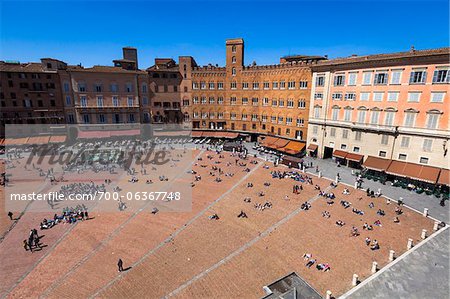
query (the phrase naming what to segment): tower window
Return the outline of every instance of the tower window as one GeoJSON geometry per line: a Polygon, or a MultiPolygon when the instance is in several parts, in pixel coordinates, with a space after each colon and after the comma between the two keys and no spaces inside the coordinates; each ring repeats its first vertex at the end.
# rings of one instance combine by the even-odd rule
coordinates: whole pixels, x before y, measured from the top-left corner
{"type": "Polygon", "coordinates": [[[232,63],[236,63],[236,58],[234,55],[232,58],[232,63]]]}
{"type": "Polygon", "coordinates": [[[232,52],[235,53],[236,53],[236,47],[234,44],[232,47],[232,52]]]}

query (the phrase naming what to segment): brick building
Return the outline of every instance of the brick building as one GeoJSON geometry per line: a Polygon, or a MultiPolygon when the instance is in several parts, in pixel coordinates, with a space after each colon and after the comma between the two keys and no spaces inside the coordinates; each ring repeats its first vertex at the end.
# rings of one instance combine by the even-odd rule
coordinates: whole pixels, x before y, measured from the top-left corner
{"type": "Polygon", "coordinates": [[[55,59],[45,58],[39,63],[30,63],[8,62],[0,61],[0,94],[1,120],[2,136],[5,124],[57,124],[65,122],[64,113],[64,106],[60,83],[58,75],[59,70],[66,67],[65,63],[55,59]]]}
{"type": "Polygon", "coordinates": [[[226,43],[226,67],[221,67],[209,65],[204,67],[192,67],[192,90],[189,108],[185,107],[189,113],[193,129],[210,129],[243,132],[255,137],[260,134],[267,135],[273,135],[290,139],[305,140],[307,131],[311,82],[311,73],[310,66],[325,58],[316,56],[294,56],[281,58],[279,64],[273,65],[258,66],[254,63],[246,67],[244,63],[244,39],[228,39],[226,43]]]}

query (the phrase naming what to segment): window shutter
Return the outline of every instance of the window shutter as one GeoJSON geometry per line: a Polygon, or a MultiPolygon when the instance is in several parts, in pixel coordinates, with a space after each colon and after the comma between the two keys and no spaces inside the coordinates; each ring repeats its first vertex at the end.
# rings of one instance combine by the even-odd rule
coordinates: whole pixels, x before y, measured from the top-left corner
{"type": "Polygon", "coordinates": [[[433,79],[432,82],[434,83],[438,82],[438,75],[439,71],[437,70],[435,70],[433,75],[433,79]]]}
{"type": "Polygon", "coordinates": [[[427,71],[423,71],[423,75],[422,80],[423,83],[426,83],[427,73],[427,71]]]}
{"type": "Polygon", "coordinates": [[[409,83],[413,83],[414,81],[414,72],[411,72],[410,74],[410,78],[409,83]]]}

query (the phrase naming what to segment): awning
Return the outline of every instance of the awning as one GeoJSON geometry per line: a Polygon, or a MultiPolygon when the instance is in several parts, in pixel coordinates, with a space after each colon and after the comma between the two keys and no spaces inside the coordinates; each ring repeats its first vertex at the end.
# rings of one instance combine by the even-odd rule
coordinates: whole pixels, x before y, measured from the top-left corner
{"type": "Polygon", "coordinates": [[[140,130],[138,129],[134,129],[136,130],[124,130],[114,131],[110,131],[110,136],[133,136],[140,135],[140,130]]]}
{"type": "Polygon", "coordinates": [[[385,159],[381,158],[372,156],[368,156],[366,160],[367,161],[364,161],[363,165],[365,168],[377,171],[383,172],[387,170],[392,161],[393,160],[385,159]]]}
{"type": "Polygon", "coordinates": [[[438,181],[438,184],[443,185],[445,185],[450,186],[450,170],[446,169],[441,169],[438,181]]]}
{"type": "Polygon", "coordinates": [[[21,138],[6,138],[4,144],[7,145],[22,145],[27,144],[28,138],[30,137],[25,137],[21,138]]]}
{"type": "Polygon", "coordinates": [[[4,139],[0,139],[0,145],[3,145],[5,141],[4,139]]]}
{"type": "Polygon", "coordinates": [[[277,142],[276,141],[280,138],[276,138],[271,136],[266,136],[264,140],[262,141],[262,145],[268,147],[272,147],[273,144],[277,142]]]}
{"type": "Polygon", "coordinates": [[[234,139],[238,137],[239,135],[239,133],[230,132],[226,132],[225,138],[234,139]]]}
{"type": "Polygon", "coordinates": [[[435,167],[430,166],[404,162],[400,161],[392,161],[392,162],[386,172],[387,173],[393,175],[409,178],[416,180],[422,181],[433,184],[437,182],[439,175],[440,169],[435,167]]]}
{"type": "Polygon", "coordinates": [[[66,140],[66,136],[51,136],[49,142],[52,143],[64,143],[66,140]]]}
{"type": "Polygon", "coordinates": [[[33,137],[29,137],[26,143],[29,144],[33,144],[38,145],[47,144],[49,142],[50,136],[35,136],[33,137]]]}
{"type": "Polygon", "coordinates": [[[280,149],[286,146],[290,141],[286,139],[280,138],[277,140],[271,145],[268,147],[271,147],[275,149],[280,149]]]}
{"type": "Polygon", "coordinates": [[[339,150],[334,150],[333,155],[335,157],[343,159],[346,159],[346,157],[348,154],[347,152],[339,150]]]}
{"type": "Polygon", "coordinates": [[[284,148],[278,149],[281,151],[290,154],[295,155],[300,153],[305,147],[305,143],[300,142],[296,141],[290,141],[284,148]]]}
{"type": "Polygon", "coordinates": [[[202,137],[203,132],[201,131],[192,131],[191,133],[191,137],[195,138],[199,138],[202,137]]]}
{"type": "Polygon", "coordinates": [[[298,164],[303,162],[303,159],[296,157],[288,156],[284,156],[281,162],[281,163],[285,165],[287,165],[291,164],[291,167],[300,168],[300,166],[298,164]]]}
{"type": "Polygon", "coordinates": [[[318,145],[314,144],[310,144],[307,148],[308,151],[314,152],[316,149],[317,151],[318,145]]]}
{"type": "Polygon", "coordinates": [[[348,153],[346,157],[346,159],[351,161],[358,162],[358,163],[362,161],[364,157],[365,156],[354,153],[348,153]]]}
{"type": "Polygon", "coordinates": [[[78,134],[78,138],[87,139],[104,138],[108,138],[112,135],[110,135],[110,131],[79,131],[78,134]]]}

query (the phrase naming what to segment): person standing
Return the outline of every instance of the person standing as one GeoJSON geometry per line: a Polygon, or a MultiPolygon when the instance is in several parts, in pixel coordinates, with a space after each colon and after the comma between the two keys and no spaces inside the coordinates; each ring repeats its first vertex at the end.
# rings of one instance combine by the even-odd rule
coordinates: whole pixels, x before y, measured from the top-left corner
{"type": "Polygon", "coordinates": [[[7,214],[11,221],[12,220],[13,220],[12,216],[13,218],[13,214],[10,210],[8,213],[9,214],[7,214]]]}
{"type": "Polygon", "coordinates": [[[123,270],[123,260],[122,262],[121,258],[119,258],[118,262],[117,266],[118,264],[118,272],[122,272],[123,270]]]}

